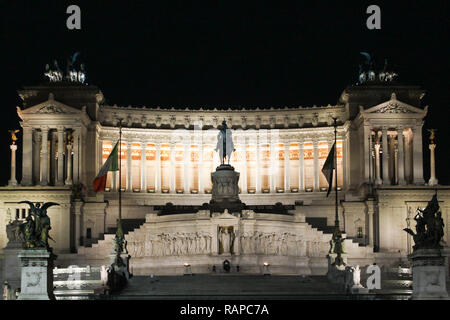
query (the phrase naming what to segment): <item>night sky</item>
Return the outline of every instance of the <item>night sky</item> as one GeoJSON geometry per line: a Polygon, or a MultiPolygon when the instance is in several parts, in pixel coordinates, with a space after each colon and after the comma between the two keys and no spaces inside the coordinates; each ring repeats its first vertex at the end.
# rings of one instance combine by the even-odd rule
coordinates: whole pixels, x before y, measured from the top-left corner
{"type": "MultiPolygon", "coordinates": [[[[87,67],[87,82],[98,86],[106,97],[107,103],[125,106],[172,106],[176,107],[197,106],[305,106],[335,104],[344,88],[356,82],[358,66],[364,60],[359,51],[371,52],[380,66],[386,57],[399,74],[401,82],[420,85],[428,92],[423,102],[430,107],[424,128],[437,128],[437,176],[441,184],[450,184],[449,155],[443,151],[449,141],[449,22],[450,8],[449,1],[392,1],[388,3],[361,1],[351,5],[348,1],[303,1],[287,2],[284,6],[270,7],[258,2],[246,3],[225,1],[221,2],[210,1],[199,4],[163,1],[158,5],[150,5],[153,1],[59,1],[1,1],[1,68],[2,76],[0,116],[0,150],[3,155],[0,185],[6,184],[9,177],[10,154],[8,129],[20,128],[15,106],[22,104],[16,92],[22,85],[31,85],[46,81],[43,75],[45,65],[56,59],[64,66],[67,57],[77,51],[87,67]],[[366,8],[373,3],[381,6],[382,30],[368,30],[366,26],[366,8]],[[66,7],[75,3],[81,7],[81,30],[67,30],[66,25],[66,7]]],[[[425,179],[429,179],[429,153],[427,149],[424,155],[425,179]]],[[[428,133],[424,131],[424,144],[428,139],[428,133]]],[[[20,182],[21,173],[19,168],[17,177],[20,182]]],[[[21,163],[20,151],[17,163],[21,163]]]]}

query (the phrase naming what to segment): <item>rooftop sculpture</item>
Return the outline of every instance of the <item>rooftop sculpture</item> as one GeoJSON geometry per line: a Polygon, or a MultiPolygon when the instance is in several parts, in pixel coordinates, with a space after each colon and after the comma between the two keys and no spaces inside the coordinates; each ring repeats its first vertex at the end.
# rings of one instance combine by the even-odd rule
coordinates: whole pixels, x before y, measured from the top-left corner
{"type": "Polygon", "coordinates": [[[82,63],[79,64],[79,68],[78,70],[75,68],[76,60],[80,52],[76,52],[70,57],[67,60],[65,73],[63,73],[56,60],[53,61],[53,68],[51,68],[49,64],[46,64],[45,71],[44,75],[48,78],[50,82],[59,82],[63,81],[76,82],[84,84],[86,79],[86,74],[85,65],[82,63]]]}
{"type": "Polygon", "coordinates": [[[359,65],[358,80],[358,84],[362,84],[368,82],[392,82],[397,78],[398,74],[392,71],[388,71],[388,63],[386,58],[385,63],[383,69],[377,72],[375,65],[375,62],[373,58],[369,53],[364,52],[360,52],[366,59],[364,65],[359,65]]]}

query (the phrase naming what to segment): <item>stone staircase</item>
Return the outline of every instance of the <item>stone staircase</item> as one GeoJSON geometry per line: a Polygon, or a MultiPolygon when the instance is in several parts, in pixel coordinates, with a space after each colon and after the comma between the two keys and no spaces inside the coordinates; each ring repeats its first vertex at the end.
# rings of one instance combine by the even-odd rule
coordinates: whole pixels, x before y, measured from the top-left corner
{"type": "MultiPolygon", "coordinates": [[[[125,235],[132,231],[139,228],[141,225],[145,223],[145,219],[122,219],[122,229],[125,235]]],[[[90,241],[86,240],[87,244],[83,247],[91,247],[95,244],[96,244],[100,241],[105,239],[105,235],[113,235],[116,233],[117,227],[109,227],[106,233],[101,233],[97,239],[93,239],[90,241]]]]}
{"type": "MultiPolygon", "coordinates": [[[[117,228],[108,228],[108,232],[106,234],[102,234],[101,239],[94,243],[88,246],[83,246],[78,248],[78,254],[87,256],[91,259],[98,259],[103,260],[107,259],[108,255],[113,251],[114,245],[113,239],[114,239],[117,228]]],[[[145,222],[145,219],[122,219],[122,228],[125,236],[129,233],[134,231],[135,229],[139,229],[141,225],[145,222]]]]}

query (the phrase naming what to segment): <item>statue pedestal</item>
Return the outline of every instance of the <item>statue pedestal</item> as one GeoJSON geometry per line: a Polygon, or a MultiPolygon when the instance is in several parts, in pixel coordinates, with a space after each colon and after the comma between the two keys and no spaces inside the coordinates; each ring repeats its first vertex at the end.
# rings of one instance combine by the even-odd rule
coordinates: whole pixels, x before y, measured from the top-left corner
{"type": "Polygon", "coordinates": [[[210,208],[212,212],[223,212],[224,209],[228,209],[232,213],[241,211],[244,207],[244,205],[239,198],[239,189],[238,185],[240,173],[235,171],[234,166],[223,164],[217,167],[215,172],[211,173],[212,187],[212,198],[210,202],[210,208]]]}
{"type": "Polygon", "coordinates": [[[359,286],[355,286],[350,288],[350,293],[353,294],[369,294],[369,289],[364,287],[361,285],[359,286]]]}
{"type": "Polygon", "coordinates": [[[408,258],[412,263],[413,285],[413,293],[411,299],[416,300],[449,300],[446,283],[445,257],[441,255],[441,249],[418,249],[408,256],[408,258]]]}
{"type": "Polygon", "coordinates": [[[336,284],[344,285],[345,283],[345,267],[347,263],[347,254],[341,254],[341,257],[344,263],[345,264],[339,265],[334,265],[337,255],[336,253],[329,253],[327,256],[328,262],[328,266],[327,277],[330,282],[336,284]]]}
{"type": "Polygon", "coordinates": [[[119,272],[124,274],[127,280],[130,278],[129,267],[129,262],[130,256],[128,253],[124,253],[120,254],[123,264],[123,266],[115,266],[115,263],[116,259],[116,253],[111,253],[110,255],[109,253],[110,265],[115,267],[117,269],[114,271],[119,271],[119,272]]]}
{"type": "Polygon", "coordinates": [[[29,249],[20,251],[19,256],[21,267],[21,292],[17,300],[54,300],[55,298],[53,292],[53,261],[57,257],[45,249],[29,249]]]}
{"type": "Polygon", "coordinates": [[[21,241],[13,242],[9,241],[7,246],[3,249],[4,255],[3,264],[4,262],[3,269],[3,280],[8,282],[12,290],[14,293],[16,289],[20,289],[21,285],[21,274],[20,261],[18,255],[23,249],[23,244],[21,241]]]}

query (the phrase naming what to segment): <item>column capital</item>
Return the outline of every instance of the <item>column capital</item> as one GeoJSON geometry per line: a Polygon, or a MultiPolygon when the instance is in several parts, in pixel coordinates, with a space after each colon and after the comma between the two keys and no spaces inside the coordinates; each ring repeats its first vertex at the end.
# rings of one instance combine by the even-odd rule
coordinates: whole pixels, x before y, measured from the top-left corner
{"type": "Polygon", "coordinates": [[[22,129],[25,133],[25,131],[29,131],[33,130],[33,127],[29,125],[25,125],[21,124],[22,129]]]}
{"type": "Polygon", "coordinates": [[[41,130],[41,132],[48,132],[50,128],[48,127],[50,126],[41,126],[39,127],[41,130]]]}

